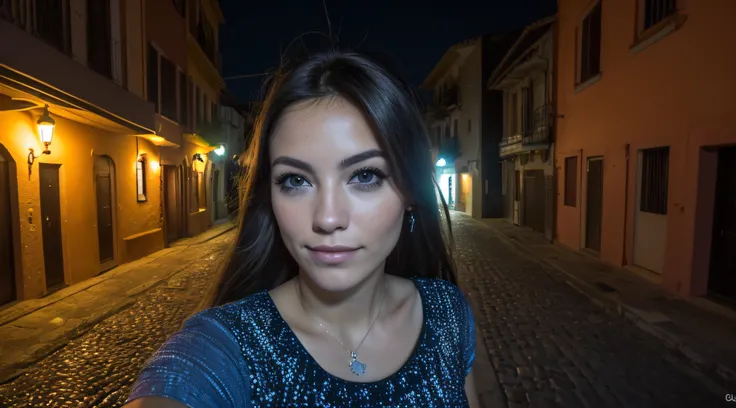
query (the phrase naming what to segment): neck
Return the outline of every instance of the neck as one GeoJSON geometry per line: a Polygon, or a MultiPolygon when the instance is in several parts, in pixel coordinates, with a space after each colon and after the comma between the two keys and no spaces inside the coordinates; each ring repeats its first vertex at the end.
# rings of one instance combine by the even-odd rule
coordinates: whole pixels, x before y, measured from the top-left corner
{"type": "MultiPolygon", "coordinates": [[[[386,302],[386,279],[383,272],[373,275],[356,287],[349,291],[337,293],[324,291],[307,278],[305,274],[301,274],[296,283],[298,296],[305,313],[317,324],[321,323],[329,331],[343,340],[346,347],[355,347],[354,341],[361,338],[366,332],[381,308],[381,303],[386,302]]],[[[322,330],[317,325],[316,330],[322,330]]]]}

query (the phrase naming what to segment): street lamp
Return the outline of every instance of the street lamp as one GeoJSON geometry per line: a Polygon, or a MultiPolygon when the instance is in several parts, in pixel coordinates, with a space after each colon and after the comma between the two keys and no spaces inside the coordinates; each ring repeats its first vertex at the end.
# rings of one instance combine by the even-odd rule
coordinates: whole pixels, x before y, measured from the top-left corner
{"type": "Polygon", "coordinates": [[[443,158],[438,158],[440,159],[436,162],[436,166],[440,167],[444,167],[447,164],[445,159],[443,158]]]}
{"type": "MultiPolygon", "coordinates": [[[[49,155],[51,153],[48,147],[52,143],[55,125],[55,121],[50,115],[48,109],[48,105],[45,105],[43,114],[39,118],[37,122],[37,126],[41,142],[44,144],[44,150],[40,153],[49,155]]],[[[29,147],[28,164],[32,165],[37,157],[34,153],[34,149],[29,147]]]]}
{"type": "Polygon", "coordinates": [[[218,156],[223,156],[225,153],[225,149],[224,145],[220,145],[219,147],[214,150],[215,154],[218,156]]]}

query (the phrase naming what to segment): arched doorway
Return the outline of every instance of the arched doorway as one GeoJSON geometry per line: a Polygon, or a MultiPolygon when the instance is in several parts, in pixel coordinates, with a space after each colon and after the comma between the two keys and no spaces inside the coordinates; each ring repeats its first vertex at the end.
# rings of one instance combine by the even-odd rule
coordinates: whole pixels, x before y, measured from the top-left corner
{"type": "Polygon", "coordinates": [[[0,143],[0,306],[17,300],[16,283],[17,272],[15,251],[19,249],[14,240],[14,226],[17,222],[17,211],[13,210],[17,202],[17,197],[15,181],[15,167],[12,158],[5,148],[0,143]]]}
{"type": "Polygon", "coordinates": [[[115,189],[114,164],[111,158],[107,156],[96,156],[94,166],[95,185],[97,209],[97,221],[99,252],[99,262],[101,266],[101,270],[105,270],[115,265],[115,227],[114,223],[115,197],[115,189]]]}

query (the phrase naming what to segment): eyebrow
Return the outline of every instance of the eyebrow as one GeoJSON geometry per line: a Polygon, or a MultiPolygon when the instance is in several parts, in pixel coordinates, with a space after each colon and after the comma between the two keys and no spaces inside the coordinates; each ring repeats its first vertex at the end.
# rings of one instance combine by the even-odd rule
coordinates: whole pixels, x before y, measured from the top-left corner
{"type": "MultiPolygon", "coordinates": [[[[369,159],[376,157],[384,157],[383,153],[377,149],[371,149],[351,156],[340,161],[339,166],[340,169],[344,169],[369,159]]],[[[273,167],[280,164],[297,168],[307,172],[313,172],[313,169],[311,165],[301,160],[292,157],[284,156],[280,156],[273,161],[272,166],[273,167]]]]}

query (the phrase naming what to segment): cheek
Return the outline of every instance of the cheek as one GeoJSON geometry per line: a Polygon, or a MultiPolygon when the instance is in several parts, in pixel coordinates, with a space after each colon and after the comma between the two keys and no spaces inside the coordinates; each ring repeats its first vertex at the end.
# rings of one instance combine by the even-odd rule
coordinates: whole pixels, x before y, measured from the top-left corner
{"type": "Polygon", "coordinates": [[[292,240],[298,236],[301,227],[299,223],[310,219],[303,213],[305,206],[300,206],[290,205],[289,201],[274,194],[272,197],[272,208],[280,231],[283,239],[288,247],[288,241],[292,240]]]}
{"type": "Polygon", "coordinates": [[[358,226],[360,229],[363,239],[368,240],[367,244],[380,242],[382,246],[390,246],[391,250],[395,245],[402,227],[402,219],[404,210],[400,199],[396,196],[377,203],[353,216],[354,221],[359,221],[358,226]],[[359,213],[359,219],[355,219],[359,213]]]}

